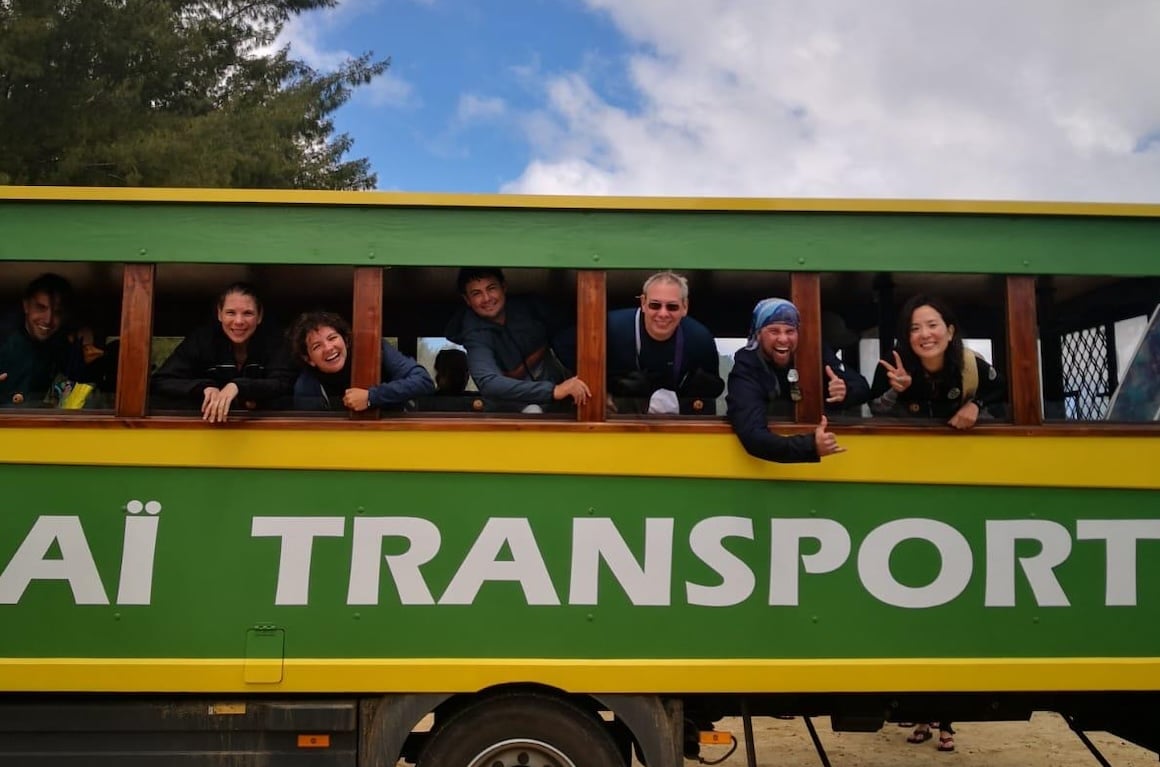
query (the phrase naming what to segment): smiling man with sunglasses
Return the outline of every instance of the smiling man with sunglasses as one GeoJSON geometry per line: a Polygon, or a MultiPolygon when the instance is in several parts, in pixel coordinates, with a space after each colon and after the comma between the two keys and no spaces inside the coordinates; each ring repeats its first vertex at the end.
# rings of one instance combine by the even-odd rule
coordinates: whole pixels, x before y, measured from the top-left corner
{"type": "Polygon", "coordinates": [[[608,388],[616,411],[658,414],[716,414],[715,400],[725,388],[719,373],[719,358],[713,335],[705,326],[688,316],[688,282],[683,276],[667,271],[654,274],[644,282],[639,307],[609,312],[607,324],[607,346],[608,388]]]}

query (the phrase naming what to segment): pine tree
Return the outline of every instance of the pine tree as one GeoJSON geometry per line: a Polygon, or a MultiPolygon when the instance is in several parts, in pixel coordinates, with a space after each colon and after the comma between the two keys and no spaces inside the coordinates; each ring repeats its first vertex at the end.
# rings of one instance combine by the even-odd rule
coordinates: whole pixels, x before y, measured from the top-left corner
{"type": "Polygon", "coordinates": [[[321,73],[290,57],[288,49],[272,49],[274,40],[291,15],[336,4],[334,0],[0,0],[0,184],[351,189],[373,188],[376,180],[366,159],[343,160],[354,141],[346,134],[334,135],[333,113],[350,98],[353,89],[385,71],[390,60],[375,60],[370,53],[345,62],[337,71],[321,73]]]}

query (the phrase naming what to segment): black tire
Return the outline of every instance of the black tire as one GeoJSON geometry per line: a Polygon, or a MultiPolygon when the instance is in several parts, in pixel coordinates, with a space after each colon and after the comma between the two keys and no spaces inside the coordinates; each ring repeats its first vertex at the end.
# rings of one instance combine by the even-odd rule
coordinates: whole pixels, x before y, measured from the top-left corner
{"type": "Polygon", "coordinates": [[[525,692],[489,697],[470,704],[454,714],[435,731],[419,756],[418,767],[579,767],[627,767],[605,725],[590,713],[565,700],[547,695],[525,692]]]}

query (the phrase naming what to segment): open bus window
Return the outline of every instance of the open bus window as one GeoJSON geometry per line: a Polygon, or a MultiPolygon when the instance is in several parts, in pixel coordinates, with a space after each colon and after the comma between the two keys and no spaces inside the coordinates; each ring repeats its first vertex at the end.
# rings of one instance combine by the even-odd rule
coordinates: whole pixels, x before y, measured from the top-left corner
{"type": "Polygon", "coordinates": [[[1160,422],[1160,320],[1157,316],[1160,305],[1160,280],[1153,278],[1123,278],[1062,276],[1039,279],[1037,291],[1039,310],[1039,349],[1044,415],[1047,420],[1079,422],[1160,422]]]}
{"type": "Polygon", "coordinates": [[[1003,277],[990,275],[832,273],[822,276],[822,322],[823,356],[831,351],[850,376],[855,372],[870,386],[868,402],[855,401],[843,407],[827,406],[827,416],[838,421],[872,417],[877,421],[947,423],[971,401],[978,413],[975,424],[1007,420],[1009,395],[1006,373],[1005,315],[1000,297],[1004,295],[1003,277]],[[897,391],[890,385],[893,377],[907,388],[897,391]],[[910,329],[917,319],[919,328],[913,333],[910,329]]]}
{"type": "Polygon", "coordinates": [[[297,378],[306,365],[286,338],[286,330],[303,311],[324,309],[347,318],[350,314],[352,275],[350,267],[160,264],[157,268],[150,367],[149,408],[152,414],[202,415],[204,406],[232,386],[238,389],[224,410],[233,415],[259,416],[295,410],[293,391],[297,378]]]}
{"type": "Polygon", "coordinates": [[[112,412],[119,348],[117,337],[120,325],[122,265],[107,263],[68,263],[6,262],[0,282],[0,414],[112,412]]]}
{"type": "Polygon", "coordinates": [[[502,268],[488,267],[453,267],[400,267],[389,269],[384,278],[384,331],[400,336],[400,348],[423,366],[438,388],[412,400],[416,414],[525,416],[548,418],[573,418],[576,408],[571,398],[554,399],[556,386],[576,375],[576,271],[557,269],[502,268]]]}
{"type": "Polygon", "coordinates": [[[786,273],[735,270],[676,272],[677,280],[668,273],[645,270],[619,270],[608,273],[607,369],[610,415],[614,417],[666,416],[723,417],[726,411],[727,382],[736,352],[745,346],[750,314],[755,302],[768,295],[788,295],[789,279],[786,273]]]}

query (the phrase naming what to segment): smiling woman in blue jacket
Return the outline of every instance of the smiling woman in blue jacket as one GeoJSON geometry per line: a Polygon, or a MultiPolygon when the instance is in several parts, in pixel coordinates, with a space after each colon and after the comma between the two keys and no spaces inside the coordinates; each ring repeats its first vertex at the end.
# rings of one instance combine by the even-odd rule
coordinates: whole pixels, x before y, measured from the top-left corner
{"type": "Polygon", "coordinates": [[[293,326],[290,335],[293,351],[305,364],[295,383],[293,397],[295,410],[342,410],[362,411],[371,407],[402,409],[407,401],[434,393],[435,386],[427,371],[413,359],[398,351],[386,341],[382,341],[382,383],[368,389],[351,386],[349,343],[351,336],[351,326],[339,315],[327,312],[309,312],[300,316],[293,326]]]}

